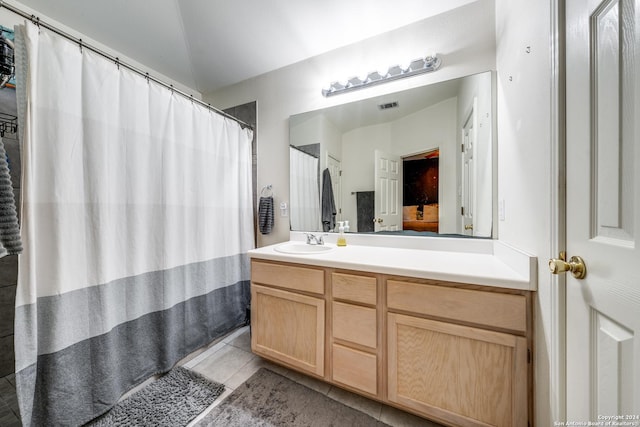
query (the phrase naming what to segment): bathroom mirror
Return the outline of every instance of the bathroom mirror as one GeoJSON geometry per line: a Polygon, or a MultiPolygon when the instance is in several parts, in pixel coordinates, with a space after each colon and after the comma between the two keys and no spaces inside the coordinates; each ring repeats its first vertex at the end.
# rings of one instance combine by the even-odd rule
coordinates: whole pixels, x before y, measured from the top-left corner
{"type": "Polygon", "coordinates": [[[495,150],[494,131],[494,96],[492,71],[296,115],[290,117],[290,218],[292,231],[337,231],[326,226],[331,212],[329,200],[333,197],[337,221],[349,221],[349,232],[441,236],[494,237],[495,150]]]}

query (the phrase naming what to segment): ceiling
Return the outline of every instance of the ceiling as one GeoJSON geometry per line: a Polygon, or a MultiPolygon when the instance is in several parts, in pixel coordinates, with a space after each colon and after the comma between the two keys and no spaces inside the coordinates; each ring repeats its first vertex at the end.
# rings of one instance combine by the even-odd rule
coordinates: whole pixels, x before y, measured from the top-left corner
{"type": "Polygon", "coordinates": [[[414,88],[394,93],[373,97],[349,103],[341,104],[327,108],[295,115],[290,117],[290,126],[296,126],[321,115],[331,122],[342,134],[358,128],[395,121],[426,108],[433,106],[447,99],[457,96],[462,79],[454,79],[446,81],[414,88]],[[378,107],[381,104],[393,103],[397,103],[398,107],[382,110],[378,107]]]}
{"type": "Polygon", "coordinates": [[[476,0],[321,0],[138,0],[19,0],[21,4],[57,21],[200,93],[206,94],[250,78],[424,19],[470,3],[476,0]]]}

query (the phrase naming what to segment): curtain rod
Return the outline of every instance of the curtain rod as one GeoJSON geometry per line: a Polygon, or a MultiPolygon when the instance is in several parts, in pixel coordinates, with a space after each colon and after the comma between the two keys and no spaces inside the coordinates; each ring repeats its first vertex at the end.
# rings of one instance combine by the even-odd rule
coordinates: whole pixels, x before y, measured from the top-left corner
{"type": "Polygon", "coordinates": [[[56,27],[41,20],[36,16],[23,11],[9,4],[4,1],[0,0],[0,6],[30,21],[39,27],[43,27],[69,40],[78,44],[81,49],[85,48],[109,60],[114,62],[117,66],[121,66],[129,70],[170,90],[204,107],[236,122],[243,128],[249,128],[253,130],[253,126],[225,112],[214,107],[210,104],[195,98],[191,95],[174,87],[174,86],[150,75],[150,74],[122,61],[118,58],[104,51],[84,42],[81,38],[77,38],[56,27]]]}
{"type": "Polygon", "coordinates": [[[310,156],[314,158],[319,159],[319,157],[315,155],[305,151],[301,149],[296,146],[290,144],[289,147],[294,149],[300,152],[310,156]]]}

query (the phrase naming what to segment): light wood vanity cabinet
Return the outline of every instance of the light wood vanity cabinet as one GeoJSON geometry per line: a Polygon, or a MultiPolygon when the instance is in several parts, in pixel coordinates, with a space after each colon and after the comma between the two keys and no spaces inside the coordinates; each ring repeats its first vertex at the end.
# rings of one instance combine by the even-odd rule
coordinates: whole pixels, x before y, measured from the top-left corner
{"type": "Polygon", "coordinates": [[[331,303],[332,320],[331,329],[331,379],[336,383],[367,394],[378,397],[379,393],[378,384],[378,364],[380,348],[378,339],[379,333],[378,320],[379,312],[377,307],[378,295],[377,277],[333,272],[330,277],[332,302],[331,303]]]}
{"type": "Polygon", "coordinates": [[[254,352],[270,359],[284,362],[302,371],[324,377],[325,369],[324,357],[325,349],[325,320],[324,271],[320,269],[297,267],[259,262],[252,262],[252,276],[251,291],[252,301],[251,320],[252,328],[251,332],[252,348],[254,352]]]}
{"type": "Polygon", "coordinates": [[[252,260],[252,349],[259,355],[320,377],[330,383],[450,426],[527,426],[532,412],[531,366],[528,356],[531,345],[531,296],[529,292],[398,277],[360,272],[252,260]]]}
{"type": "Polygon", "coordinates": [[[527,384],[528,374],[526,329],[527,300],[526,296],[388,280],[387,284],[388,395],[390,401],[455,425],[527,426],[528,418],[527,384]]]}

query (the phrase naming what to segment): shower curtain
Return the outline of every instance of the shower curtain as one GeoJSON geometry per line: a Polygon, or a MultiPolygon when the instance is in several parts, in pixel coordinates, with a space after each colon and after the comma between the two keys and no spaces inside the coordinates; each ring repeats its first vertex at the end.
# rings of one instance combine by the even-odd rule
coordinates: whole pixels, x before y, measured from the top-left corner
{"type": "Polygon", "coordinates": [[[20,409],[24,425],[79,425],[107,411],[123,393],[155,373],[166,372],[181,358],[244,322],[249,298],[249,264],[246,252],[254,246],[251,180],[251,131],[242,129],[238,124],[53,33],[28,22],[16,30],[16,53],[23,166],[22,223],[24,251],[20,258],[15,320],[16,376],[20,409]]]}
{"type": "Polygon", "coordinates": [[[297,231],[317,231],[321,230],[320,215],[318,169],[318,159],[293,147],[290,147],[290,189],[291,229],[297,231]]]}

